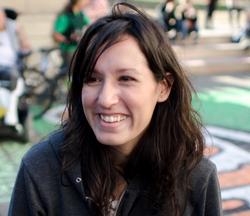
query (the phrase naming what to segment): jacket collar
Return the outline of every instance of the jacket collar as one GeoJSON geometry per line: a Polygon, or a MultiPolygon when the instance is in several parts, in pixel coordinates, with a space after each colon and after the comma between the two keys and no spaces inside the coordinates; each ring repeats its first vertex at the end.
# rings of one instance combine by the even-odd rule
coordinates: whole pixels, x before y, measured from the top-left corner
{"type": "MultiPolygon", "coordinates": [[[[74,185],[74,186],[81,195],[81,196],[85,197],[85,191],[84,193],[83,183],[84,179],[82,177],[81,170],[81,166],[79,161],[77,161],[70,169],[65,172],[65,175],[62,176],[62,180],[63,184],[67,186],[74,185]]],[[[60,129],[51,135],[49,139],[49,142],[60,164],[62,164],[62,156],[60,151],[62,147],[64,141],[64,137],[65,137],[63,129],[60,129]]]]}

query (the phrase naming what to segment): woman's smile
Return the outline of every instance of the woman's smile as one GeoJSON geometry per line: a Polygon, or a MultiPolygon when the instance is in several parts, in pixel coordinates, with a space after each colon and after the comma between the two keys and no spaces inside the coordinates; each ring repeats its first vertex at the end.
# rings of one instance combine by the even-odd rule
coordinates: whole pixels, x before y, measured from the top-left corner
{"type": "Polygon", "coordinates": [[[96,124],[98,125],[99,130],[111,133],[119,133],[119,131],[124,129],[125,125],[126,122],[127,124],[128,115],[120,114],[98,114],[97,116],[97,120],[96,124]]]}
{"type": "Polygon", "coordinates": [[[104,114],[99,114],[100,117],[102,121],[104,121],[106,123],[114,123],[122,121],[126,119],[127,117],[127,116],[119,114],[108,115],[104,114]]]}

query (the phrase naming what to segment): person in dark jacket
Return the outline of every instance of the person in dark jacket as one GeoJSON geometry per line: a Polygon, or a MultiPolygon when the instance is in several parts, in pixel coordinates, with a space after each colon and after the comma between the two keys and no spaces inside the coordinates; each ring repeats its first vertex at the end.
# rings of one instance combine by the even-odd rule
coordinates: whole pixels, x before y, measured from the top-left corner
{"type": "Polygon", "coordinates": [[[205,28],[210,29],[214,27],[213,24],[213,15],[217,5],[218,0],[208,0],[206,8],[206,15],[205,24],[205,28]]]}
{"type": "Polygon", "coordinates": [[[222,216],[220,190],[215,165],[203,156],[204,146],[204,139],[201,131],[202,125],[197,113],[191,107],[191,85],[176,58],[169,43],[162,29],[143,13],[131,4],[125,3],[119,3],[113,6],[112,14],[101,18],[89,26],[80,42],[74,55],[70,69],[70,86],[67,105],[68,117],[63,123],[61,129],[52,134],[49,138],[35,145],[31,149],[23,158],[13,191],[9,209],[9,216],[22,215],[43,215],[106,216],[119,215],[126,216],[195,215],[222,216]]]}

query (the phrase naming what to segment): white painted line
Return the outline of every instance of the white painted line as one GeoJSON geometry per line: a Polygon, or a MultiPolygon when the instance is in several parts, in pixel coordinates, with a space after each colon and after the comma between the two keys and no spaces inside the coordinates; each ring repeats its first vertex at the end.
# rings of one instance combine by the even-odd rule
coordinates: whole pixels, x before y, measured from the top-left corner
{"type": "Polygon", "coordinates": [[[206,144],[209,146],[213,146],[218,147],[223,151],[209,158],[216,164],[218,172],[223,172],[236,170],[243,164],[250,163],[250,153],[238,147],[232,143],[215,137],[210,138],[212,137],[205,136],[206,140],[206,144]]]}
{"type": "Polygon", "coordinates": [[[250,77],[245,77],[244,79],[240,78],[238,78],[231,76],[215,76],[212,80],[222,83],[234,85],[242,87],[250,88],[250,77]]]}
{"type": "MultiPolygon", "coordinates": [[[[207,126],[206,128],[213,136],[217,136],[222,138],[231,139],[237,141],[248,143],[250,144],[250,134],[245,132],[233,130],[232,129],[228,129],[212,126],[207,126]]],[[[250,110],[249,113],[250,115],[250,110]]]]}
{"type": "Polygon", "coordinates": [[[238,57],[230,56],[232,57],[222,58],[217,58],[195,59],[183,60],[182,63],[187,66],[191,66],[195,67],[206,66],[218,64],[218,63],[226,65],[226,64],[230,64],[230,66],[237,66],[245,64],[249,64],[250,62],[250,57],[240,56],[236,56],[238,57]]]}
{"type": "Polygon", "coordinates": [[[222,195],[222,199],[242,199],[248,202],[249,205],[250,203],[250,185],[245,186],[239,187],[228,189],[222,190],[221,195],[222,195]]]}

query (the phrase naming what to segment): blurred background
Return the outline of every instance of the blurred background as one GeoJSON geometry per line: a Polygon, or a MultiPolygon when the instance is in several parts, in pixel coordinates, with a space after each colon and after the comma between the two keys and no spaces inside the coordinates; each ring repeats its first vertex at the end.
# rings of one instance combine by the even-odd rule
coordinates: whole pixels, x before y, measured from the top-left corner
{"type": "MultiPolygon", "coordinates": [[[[224,215],[241,216],[250,215],[250,0],[199,0],[190,1],[186,0],[131,0],[128,1],[141,7],[161,25],[170,41],[177,56],[184,68],[196,91],[193,96],[193,106],[201,115],[207,129],[204,133],[207,141],[207,149],[205,153],[217,164],[222,192],[224,215]]],[[[24,41],[22,52],[18,53],[18,62],[17,73],[10,77],[0,76],[0,201],[0,216],[7,215],[7,209],[13,186],[21,158],[32,145],[48,135],[53,130],[59,127],[61,119],[67,117],[63,114],[67,88],[67,77],[61,56],[59,46],[53,37],[54,25],[58,14],[69,0],[44,1],[40,0],[0,0],[0,6],[7,18],[17,25],[24,41]]],[[[99,17],[109,13],[110,6],[119,1],[111,0],[88,0],[88,4],[83,7],[83,12],[92,22],[99,17]]],[[[0,19],[0,71],[6,67],[1,65],[7,55],[1,43],[5,29],[1,27],[1,16],[0,19]]]]}

